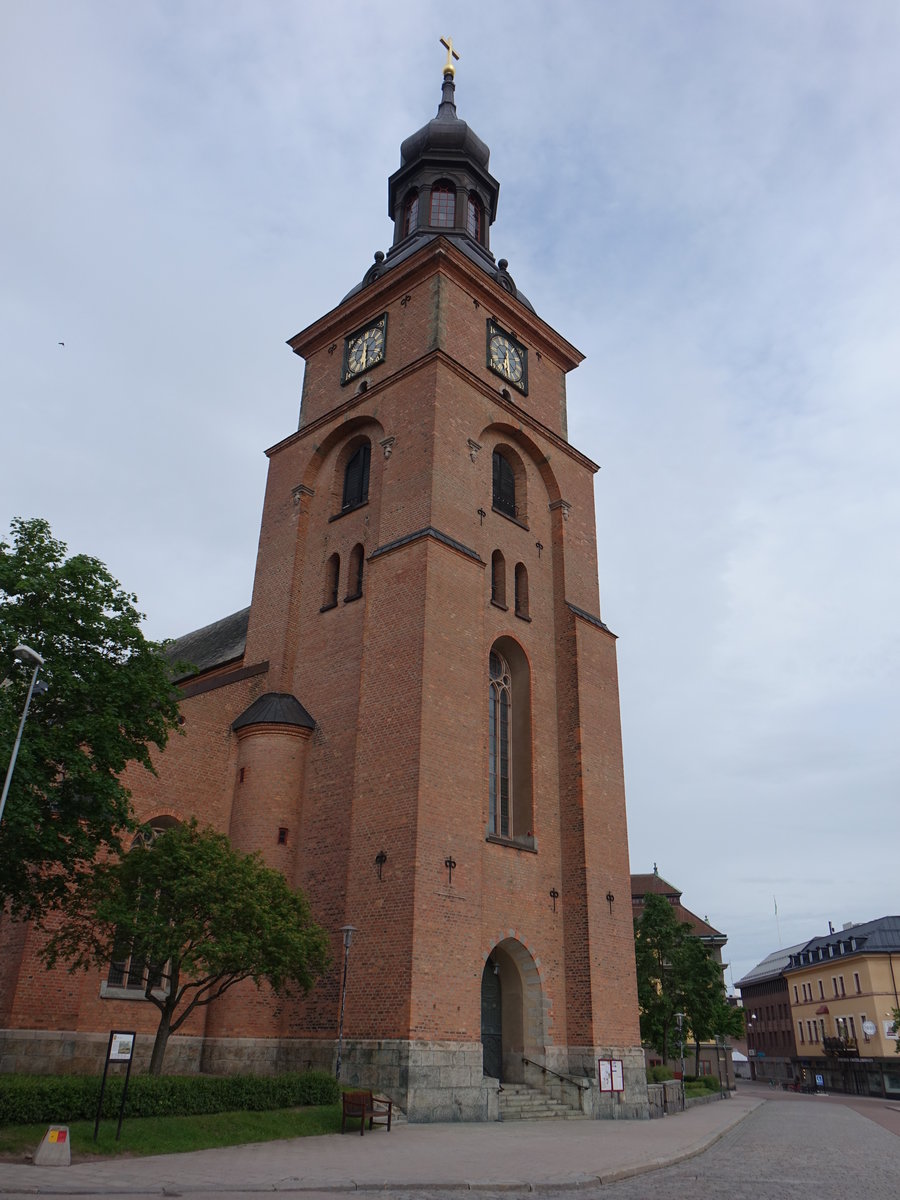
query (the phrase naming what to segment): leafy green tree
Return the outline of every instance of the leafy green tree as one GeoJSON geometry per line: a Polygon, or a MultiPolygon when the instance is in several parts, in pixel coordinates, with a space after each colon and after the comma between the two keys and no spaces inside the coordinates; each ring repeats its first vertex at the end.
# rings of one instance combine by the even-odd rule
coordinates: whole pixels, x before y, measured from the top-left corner
{"type": "Polygon", "coordinates": [[[643,1041],[654,1048],[665,1062],[674,1055],[678,1039],[676,1014],[684,1013],[682,1036],[686,1042],[693,1035],[699,1056],[699,1043],[717,1035],[739,1034],[740,1017],[726,1003],[721,970],[702,941],[694,935],[689,924],[680,920],[665,897],[650,894],[645,899],[642,915],[635,923],[635,944],[641,1035],[643,1041]]]}
{"type": "Polygon", "coordinates": [[[0,907],[7,902],[17,915],[39,918],[60,901],[72,879],[87,869],[100,851],[116,851],[130,819],[129,793],[120,776],[129,763],[136,762],[151,770],[151,747],[163,748],[178,719],[178,697],[161,647],[143,637],[135,596],[125,592],[100,561],[83,554],[66,557],[68,547],[52,537],[47,521],[15,519],[10,542],[0,541],[0,771],[8,765],[31,673],[14,662],[13,649],[23,642],[46,659],[40,674],[47,690],[33,697],[0,829],[0,907]]]}
{"type": "MultiPolygon", "coordinates": [[[[892,1014],[894,1023],[894,1030],[900,1035],[900,1007],[894,1009],[892,1014]]],[[[900,1054],[900,1037],[899,1037],[895,1044],[895,1052],[900,1054]]]]}
{"type": "Polygon", "coordinates": [[[291,891],[281,873],[266,866],[258,856],[236,852],[225,835],[192,822],[166,829],[148,843],[138,838],[134,849],[117,861],[97,864],[88,879],[71,890],[61,925],[48,941],[45,954],[48,965],[67,960],[72,971],[128,961],[131,974],[143,975],[144,996],[158,1008],[160,1017],[150,1065],[151,1074],[161,1073],[167,1041],[197,1007],[208,1005],[240,981],[266,982],[278,993],[306,992],[329,964],[328,935],[312,921],[307,900],[302,893],[291,891]]]}

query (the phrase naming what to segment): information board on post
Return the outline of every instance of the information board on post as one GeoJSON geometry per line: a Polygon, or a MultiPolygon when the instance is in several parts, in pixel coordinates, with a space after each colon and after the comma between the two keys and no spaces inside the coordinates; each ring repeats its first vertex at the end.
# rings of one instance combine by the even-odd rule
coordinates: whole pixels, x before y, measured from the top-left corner
{"type": "Polygon", "coordinates": [[[624,1080],[623,1059],[598,1059],[599,1081],[601,1093],[620,1093],[624,1091],[624,1080]]]}
{"type": "Polygon", "coordinates": [[[119,1111],[116,1141],[120,1138],[123,1116],[135,1045],[136,1031],[111,1031],[109,1038],[94,1128],[94,1142],[97,1140],[108,1071],[111,1064],[126,1064],[126,1072],[119,1111]]]}

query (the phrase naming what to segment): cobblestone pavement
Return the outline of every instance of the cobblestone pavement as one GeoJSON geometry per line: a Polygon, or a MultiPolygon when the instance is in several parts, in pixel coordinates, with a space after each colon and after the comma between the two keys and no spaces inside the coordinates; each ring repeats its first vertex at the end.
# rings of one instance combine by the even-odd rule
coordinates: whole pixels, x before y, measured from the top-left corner
{"type": "MultiPolygon", "coordinates": [[[[848,1097],[830,1104],[825,1097],[806,1097],[797,1102],[788,1098],[766,1102],[707,1151],[683,1163],[625,1181],[576,1190],[552,1189],[553,1200],[806,1200],[896,1200],[900,1195],[900,1146],[898,1109],[865,1101],[855,1105],[848,1097]]],[[[390,1200],[449,1200],[459,1192],[395,1192],[390,1200]]],[[[484,1191],[477,1193],[478,1200],[515,1200],[528,1192],[484,1191]]],[[[314,1197],[308,1194],[303,1200],[325,1200],[324,1193],[314,1197]]]]}
{"type": "Polygon", "coordinates": [[[59,1170],[0,1165],[0,1200],[35,1196],[103,1196],[105,1200],[157,1200],[161,1196],[221,1196],[236,1200],[273,1192],[292,1194],[299,1200],[329,1200],[355,1193],[363,1200],[452,1200],[471,1189],[478,1200],[513,1200],[536,1194],[557,1200],[797,1200],[897,1200],[900,1195],[900,1103],[882,1100],[783,1094],[753,1084],[743,1085],[735,1098],[655,1122],[516,1122],[494,1126],[402,1126],[392,1133],[363,1138],[314,1138],[146,1159],[116,1159],[59,1170]]]}

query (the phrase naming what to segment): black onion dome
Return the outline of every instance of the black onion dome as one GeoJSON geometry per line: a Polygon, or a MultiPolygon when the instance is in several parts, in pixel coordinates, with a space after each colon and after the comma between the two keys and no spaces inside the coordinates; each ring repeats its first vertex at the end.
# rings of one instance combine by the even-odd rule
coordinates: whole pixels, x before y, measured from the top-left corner
{"type": "Polygon", "coordinates": [[[533,306],[517,287],[506,269],[505,259],[498,264],[490,250],[490,228],[496,216],[500,184],[489,172],[490,149],[456,113],[455,85],[452,71],[445,69],[441,100],[435,117],[400,144],[400,166],[388,179],[388,212],[394,224],[393,242],[386,255],[379,251],[360,283],[343,298],[349,299],[419,250],[427,242],[439,237],[445,238],[533,312],[533,306]],[[450,197],[446,207],[431,204],[436,191],[450,197]]]}
{"type": "Polygon", "coordinates": [[[435,118],[404,140],[400,147],[401,168],[430,153],[444,154],[448,153],[467,158],[487,171],[490,154],[489,148],[457,114],[454,97],[455,85],[451,76],[445,76],[442,92],[442,99],[435,118]]]}

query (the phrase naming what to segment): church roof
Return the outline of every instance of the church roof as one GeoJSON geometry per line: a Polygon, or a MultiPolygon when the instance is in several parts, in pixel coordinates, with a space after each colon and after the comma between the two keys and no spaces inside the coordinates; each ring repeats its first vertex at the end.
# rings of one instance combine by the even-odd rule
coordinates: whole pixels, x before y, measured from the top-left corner
{"type": "Polygon", "coordinates": [[[250,611],[248,607],[231,615],[177,638],[166,647],[166,656],[172,664],[187,663],[191,669],[177,671],[176,681],[210,670],[241,658],[244,652],[250,611]]]}

